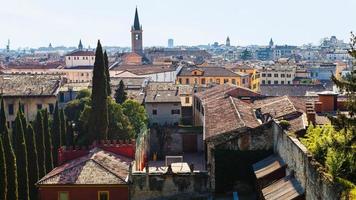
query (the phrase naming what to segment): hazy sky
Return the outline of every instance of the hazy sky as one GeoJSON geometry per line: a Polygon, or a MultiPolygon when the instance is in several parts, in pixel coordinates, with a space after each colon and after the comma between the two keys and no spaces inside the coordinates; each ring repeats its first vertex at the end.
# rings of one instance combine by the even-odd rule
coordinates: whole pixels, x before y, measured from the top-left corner
{"type": "Polygon", "coordinates": [[[138,6],[140,21],[144,30],[144,46],[167,45],[167,38],[173,38],[176,45],[186,45],[207,44],[216,41],[222,43],[228,35],[233,45],[266,44],[272,36],[276,44],[293,44],[318,43],[320,38],[335,35],[339,38],[348,41],[350,31],[356,31],[356,0],[0,0],[0,48],[4,48],[9,37],[12,48],[23,47],[32,47],[47,46],[51,42],[53,46],[63,45],[68,46],[76,46],[81,37],[84,46],[94,46],[97,39],[101,39],[103,45],[130,46],[130,28],[133,22],[135,5],[138,6]]]}

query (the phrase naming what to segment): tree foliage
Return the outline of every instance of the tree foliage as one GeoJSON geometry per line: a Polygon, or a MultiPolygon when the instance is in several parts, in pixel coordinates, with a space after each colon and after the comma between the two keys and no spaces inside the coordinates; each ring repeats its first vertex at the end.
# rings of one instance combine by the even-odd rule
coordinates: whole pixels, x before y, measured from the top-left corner
{"type": "Polygon", "coordinates": [[[240,56],[240,59],[245,60],[247,60],[252,59],[252,55],[251,50],[250,52],[247,48],[243,51],[242,52],[240,56]]]}
{"type": "Polygon", "coordinates": [[[98,41],[95,58],[93,74],[92,87],[91,105],[92,113],[90,116],[89,123],[88,135],[86,143],[89,144],[96,140],[107,139],[108,125],[109,122],[108,117],[108,113],[107,96],[108,98],[107,91],[107,81],[105,73],[105,63],[102,48],[100,41],[98,41]]]}
{"type": "Polygon", "coordinates": [[[128,117],[134,128],[135,134],[135,139],[140,132],[142,128],[142,127],[147,126],[148,122],[148,116],[146,111],[145,108],[136,101],[134,100],[126,100],[122,105],[124,114],[128,117]]]}
{"type": "Polygon", "coordinates": [[[40,111],[38,111],[36,117],[36,119],[34,123],[35,136],[36,140],[36,145],[38,160],[39,178],[41,178],[45,176],[46,174],[46,160],[45,143],[44,128],[42,112],[40,111]]]}
{"type": "Polygon", "coordinates": [[[28,173],[29,181],[29,193],[30,199],[34,199],[33,200],[37,199],[37,189],[35,185],[35,184],[39,179],[38,172],[39,174],[38,163],[37,148],[36,146],[35,133],[30,123],[27,127],[26,136],[27,156],[28,163],[28,167],[29,175],[28,173]]]}
{"type": "Polygon", "coordinates": [[[57,166],[58,158],[58,148],[60,147],[61,133],[61,128],[60,123],[61,125],[60,118],[60,112],[58,107],[58,103],[56,103],[53,115],[53,120],[51,129],[51,133],[53,149],[52,156],[53,154],[53,167],[55,167],[57,166]]]}
{"type": "Polygon", "coordinates": [[[110,96],[111,96],[111,91],[110,78],[109,67],[109,63],[107,53],[105,50],[104,55],[105,69],[105,73],[107,84],[106,83],[107,89],[107,95],[110,96]]]}
{"type": "Polygon", "coordinates": [[[115,91],[115,99],[116,103],[121,104],[125,102],[127,98],[127,94],[125,90],[125,86],[122,80],[120,80],[119,86],[115,91]]]}
{"type": "Polygon", "coordinates": [[[60,146],[66,146],[66,120],[65,116],[64,111],[63,109],[60,109],[60,131],[61,129],[60,134],[60,146]]]}
{"type": "Polygon", "coordinates": [[[28,168],[27,169],[28,164],[27,155],[27,149],[25,140],[25,136],[22,121],[22,116],[23,114],[19,108],[17,115],[15,119],[15,126],[13,132],[13,144],[16,158],[17,172],[17,182],[22,184],[18,184],[18,198],[21,199],[29,199],[28,168]]]}
{"type": "Polygon", "coordinates": [[[6,164],[5,157],[4,148],[2,140],[2,137],[0,137],[0,199],[6,199],[7,193],[7,177],[6,164]]]}
{"type": "Polygon", "coordinates": [[[45,155],[45,168],[47,173],[50,172],[53,168],[53,164],[52,145],[52,139],[51,133],[49,129],[49,118],[47,109],[43,110],[43,119],[44,137],[45,155]]]}

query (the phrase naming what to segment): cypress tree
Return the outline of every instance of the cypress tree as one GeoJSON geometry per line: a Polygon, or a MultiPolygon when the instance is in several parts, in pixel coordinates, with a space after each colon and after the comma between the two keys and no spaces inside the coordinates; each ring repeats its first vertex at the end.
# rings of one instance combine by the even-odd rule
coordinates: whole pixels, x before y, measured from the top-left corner
{"type": "Polygon", "coordinates": [[[61,132],[60,137],[60,146],[66,146],[66,123],[64,111],[63,109],[60,109],[60,129],[61,131],[60,134],[61,132]]]}
{"type": "Polygon", "coordinates": [[[53,121],[51,129],[52,142],[53,148],[53,153],[52,151],[53,159],[53,167],[55,167],[57,166],[58,158],[58,149],[60,146],[61,134],[60,117],[58,105],[58,102],[56,102],[56,103],[53,116],[53,121]]]}
{"type": "Polygon", "coordinates": [[[107,83],[106,85],[107,89],[107,95],[110,96],[111,96],[111,92],[110,79],[109,67],[109,63],[107,53],[105,50],[104,54],[105,70],[106,79],[107,83]]]}
{"type": "Polygon", "coordinates": [[[0,115],[0,135],[4,133],[6,128],[6,119],[5,110],[4,101],[2,97],[1,100],[0,115]]]}
{"type": "Polygon", "coordinates": [[[96,50],[96,53],[93,73],[92,90],[92,110],[90,115],[89,124],[89,137],[86,138],[86,143],[89,144],[95,140],[107,139],[108,123],[108,119],[107,88],[107,82],[105,74],[105,65],[102,48],[99,40],[96,50]]]}
{"type": "Polygon", "coordinates": [[[51,171],[53,168],[53,164],[52,149],[52,145],[51,134],[49,128],[49,121],[48,112],[46,108],[43,112],[44,137],[45,151],[45,165],[46,171],[47,173],[51,171]]]}
{"type": "Polygon", "coordinates": [[[4,150],[2,139],[2,137],[0,137],[0,199],[4,199],[5,200],[7,195],[7,181],[6,166],[4,150]]]}
{"type": "Polygon", "coordinates": [[[122,80],[120,80],[119,86],[115,91],[115,99],[116,103],[121,104],[125,102],[127,98],[127,94],[125,90],[125,86],[122,80]]]}
{"type": "Polygon", "coordinates": [[[15,126],[13,132],[13,143],[16,157],[17,171],[17,182],[22,184],[18,184],[18,198],[21,199],[29,199],[29,195],[28,174],[28,170],[27,149],[25,139],[25,135],[23,131],[22,118],[22,112],[19,110],[15,119],[15,126]]]}
{"type": "Polygon", "coordinates": [[[67,146],[73,146],[74,144],[74,135],[73,128],[71,123],[67,121],[67,125],[66,138],[66,142],[67,146]]]}
{"type": "Polygon", "coordinates": [[[7,184],[7,200],[18,200],[18,189],[17,174],[17,170],[16,159],[15,155],[11,141],[11,140],[6,124],[5,127],[3,134],[3,142],[5,157],[6,164],[7,184]]]}
{"type": "Polygon", "coordinates": [[[38,172],[39,172],[38,167],[38,160],[36,144],[35,135],[34,131],[31,125],[32,124],[28,124],[26,132],[26,139],[27,153],[28,151],[27,157],[28,163],[28,167],[29,175],[28,173],[29,181],[29,193],[30,199],[34,199],[33,200],[37,199],[37,190],[35,184],[39,179],[38,172]]]}
{"type": "Polygon", "coordinates": [[[36,145],[38,160],[38,166],[39,172],[38,174],[39,178],[45,177],[46,171],[45,165],[46,167],[45,158],[46,153],[45,150],[44,131],[43,121],[42,112],[38,110],[34,126],[35,133],[36,145]]]}

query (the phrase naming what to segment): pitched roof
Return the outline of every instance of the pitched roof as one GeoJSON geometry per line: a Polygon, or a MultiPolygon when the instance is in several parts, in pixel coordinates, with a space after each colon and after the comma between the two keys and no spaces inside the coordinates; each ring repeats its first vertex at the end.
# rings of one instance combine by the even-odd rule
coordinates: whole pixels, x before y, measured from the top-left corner
{"type": "Polygon", "coordinates": [[[320,92],[326,90],[326,88],[324,85],[318,84],[320,85],[261,85],[260,88],[261,94],[265,95],[266,96],[285,96],[283,95],[292,96],[305,96],[307,92],[311,92],[309,91],[316,92],[320,92]]]}
{"type": "Polygon", "coordinates": [[[53,96],[57,93],[62,82],[62,78],[57,75],[46,75],[14,74],[0,74],[0,92],[4,96],[53,96]]]}
{"type": "Polygon", "coordinates": [[[208,77],[218,76],[221,77],[235,77],[239,76],[238,74],[231,71],[230,70],[223,67],[197,67],[194,66],[190,67],[183,67],[177,76],[192,76],[192,73],[194,70],[198,70],[203,72],[203,75],[201,76],[208,77]]]}
{"type": "Polygon", "coordinates": [[[254,164],[253,163],[253,168],[255,175],[257,179],[261,178],[281,168],[286,166],[286,164],[283,160],[282,158],[281,158],[277,155],[271,155],[264,159],[259,161],[254,164]]]}
{"type": "Polygon", "coordinates": [[[76,159],[57,167],[40,180],[38,181],[37,185],[60,184],[127,184],[127,177],[129,173],[129,166],[132,161],[133,160],[98,148],[93,148],[89,154],[76,159]]]}
{"type": "Polygon", "coordinates": [[[245,87],[241,87],[229,84],[222,84],[220,85],[216,85],[204,91],[196,93],[195,96],[201,100],[203,101],[207,101],[210,99],[218,98],[220,97],[224,97],[225,95],[229,95],[236,98],[243,97],[254,97],[263,96],[245,87]]]}
{"type": "Polygon", "coordinates": [[[296,198],[301,197],[304,195],[304,191],[302,187],[298,181],[294,178],[290,176],[288,176],[281,179],[262,189],[262,193],[265,200],[289,199],[298,199],[296,198]]]}
{"type": "Polygon", "coordinates": [[[178,90],[159,90],[155,91],[149,90],[151,91],[147,91],[145,101],[147,103],[180,103],[180,98],[178,94],[178,90]]]}
{"type": "Polygon", "coordinates": [[[297,112],[297,111],[294,105],[287,96],[284,96],[280,97],[268,98],[261,100],[255,100],[254,105],[255,109],[261,109],[261,112],[265,114],[267,113],[269,114],[275,119],[283,118],[284,116],[297,112]]]}
{"type": "Polygon", "coordinates": [[[253,128],[261,125],[255,116],[253,108],[251,105],[240,100],[229,96],[227,97],[220,97],[207,101],[203,102],[204,108],[205,122],[204,131],[205,135],[205,139],[207,139],[223,133],[229,132],[245,127],[253,128]]]}
{"type": "Polygon", "coordinates": [[[69,53],[65,56],[95,56],[95,52],[93,51],[88,51],[76,50],[74,51],[69,53]]]}

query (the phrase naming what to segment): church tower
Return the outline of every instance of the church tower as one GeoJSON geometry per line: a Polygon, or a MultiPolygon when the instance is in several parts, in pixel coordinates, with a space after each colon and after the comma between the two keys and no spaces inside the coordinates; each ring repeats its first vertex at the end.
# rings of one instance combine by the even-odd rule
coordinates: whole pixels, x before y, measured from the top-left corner
{"type": "Polygon", "coordinates": [[[81,38],[78,45],[78,50],[82,51],[83,49],[83,45],[81,41],[81,38]]]}
{"type": "Polygon", "coordinates": [[[132,52],[134,52],[141,55],[143,54],[143,49],[142,32],[143,32],[142,27],[139,22],[138,12],[136,6],[135,14],[134,23],[131,29],[131,40],[132,46],[131,44],[132,50],[132,52]]]}
{"type": "Polygon", "coordinates": [[[274,47],[274,43],[272,38],[271,37],[269,44],[270,49],[271,48],[274,47]]]}
{"type": "Polygon", "coordinates": [[[229,47],[230,47],[230,40],[229,35],[226,40],[226,46],[229,47]]]}

